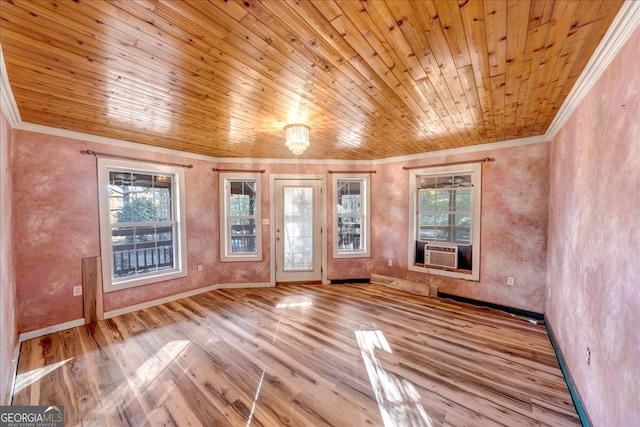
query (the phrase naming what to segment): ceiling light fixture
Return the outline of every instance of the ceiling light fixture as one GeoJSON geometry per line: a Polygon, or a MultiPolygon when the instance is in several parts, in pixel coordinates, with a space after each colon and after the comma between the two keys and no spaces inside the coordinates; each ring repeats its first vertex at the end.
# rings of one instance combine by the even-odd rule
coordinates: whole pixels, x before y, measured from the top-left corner
{"type": "Polygon", "coordinates": [[[300,155],[310,146],[309,139],[309,126],[302,124],[290,124],[285,127],[286,138],[285,143],[286,147],[295,155],[300,155]]]}

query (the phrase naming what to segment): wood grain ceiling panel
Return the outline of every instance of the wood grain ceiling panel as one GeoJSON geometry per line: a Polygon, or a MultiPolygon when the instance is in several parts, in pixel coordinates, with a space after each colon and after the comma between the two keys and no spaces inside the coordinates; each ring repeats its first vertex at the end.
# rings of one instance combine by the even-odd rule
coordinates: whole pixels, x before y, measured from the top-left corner
{"type": "Polygon", "coordinates": [[[310,125],[311,146],[301,158],[367,160],[460,147],[544,134],[624,1],[620,0],[566,1],[542,0],[424,0],[204,1],[1,0],[0,7],[0,36],[10,84],[23,122],[37,124],[218,157],[294,158],[284,146],[284,125],[298,121],[310,125]]]}

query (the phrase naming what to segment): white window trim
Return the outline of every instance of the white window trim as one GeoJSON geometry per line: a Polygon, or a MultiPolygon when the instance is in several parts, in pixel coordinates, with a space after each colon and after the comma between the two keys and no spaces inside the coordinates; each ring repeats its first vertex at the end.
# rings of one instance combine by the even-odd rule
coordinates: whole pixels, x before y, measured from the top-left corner
{"type": "Polygon", "coordinates": [[[333,174],[333,258],[363,258],[371,256],[370,245],[370,174],[333,174]],[[347,250],[340,251],[338,248],[338,230],[337,226],[338,222],[338,215],[336,206],[338,195],[338,189],[337,185],[338,181],[360,181],[364,191],[362,193],[363,199],[362,232],[363,248],[359,250],[345,251],[347,250]]]}
{"type": "Polygon", "coordinates": [[[103,289],[105,293],[183,277],[187,276],[187,255],[184,171],[182,167],[177,167],[127,160],[104,158],[98,158],[97,164],[99,189],[98,193],[99,201],[101,249],[103,280],[103,289]],[[177,208],[174,212],[176,225],[176,235],[173,240],[178,243],[175,259],[176,266],[172,269],[143,274],[130,278],[114,280],[112,268],[112,245],[109,197],[109,172],[114,169],[119,169],[128,171],[170,174],[174,177],[174,203],[177,208]]]}
{"type": "Polygon", "coordinates": [[[241,262],[262,261],[262,248],[261,193],[261,174],[257,173],[220,173],[219,179],[220,211],[220,258],[221,262],[241,262]],[[256,253],[243,253],[237,254],[231,253],[231,247],[230,243],[229,228],[227,221],[229,214],[229,201],[227,189],[229,180],[255,180],[256,184],[256,253]]]}
{"type": "Polygon", "coordinates": [[[410,171],[409,211],[408,264],[408,269],[412,271],[473,281],[480,281],[480,256],[481,250],[480,246],[481,210],[481,200],[482,196],[481,183],[481,164],[477,163],[475,164],[461,165],[433,168],[415,169],[410,171]],[[466,173],[472,175],[473,186],[474,190],[473,195],[473,214],[472,245],[473,249],[472,256],[472,272],[471,274],[417,266],[413,263],[415,259],[416,225],[417,181],[417,176],[449,174],[464,174],[466,173]]]}

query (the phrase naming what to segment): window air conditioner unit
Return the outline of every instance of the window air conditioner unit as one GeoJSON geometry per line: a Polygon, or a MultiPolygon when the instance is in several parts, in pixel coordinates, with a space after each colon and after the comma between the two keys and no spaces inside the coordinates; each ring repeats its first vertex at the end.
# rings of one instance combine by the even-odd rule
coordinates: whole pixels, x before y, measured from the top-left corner
{"type": "Polygon", "coordinates": [[[436,266],[457,269],[458,265],[458,246],[453,244],[449,244],[433,242],[429,242],[425,244],[424,261],[425,266],[436,266]]]}

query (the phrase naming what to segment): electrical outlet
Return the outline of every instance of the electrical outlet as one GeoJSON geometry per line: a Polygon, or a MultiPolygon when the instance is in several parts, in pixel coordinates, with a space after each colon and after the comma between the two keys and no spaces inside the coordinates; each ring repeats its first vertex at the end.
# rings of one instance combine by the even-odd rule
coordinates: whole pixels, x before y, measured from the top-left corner
{"type": "Polygon", "coordinates": [[[514,277],[509,276],[508,278],[507,276],[507,285],[512,286],[514,285],[514,277]]]}
{"type": "Polygon", "coordinates": [[[589,347],[587,347],[586,352],[586,362],[589,367],[590,364],[591,356],[591,352],[589,347]]]}
{"type": "Polygon", "coordinates": [[[391,266],[389,267],[393,266],[393,261],[392,259],[388,259],[388,266],[391,266]]]}
{"type": "Polygon", "coordinates": [[[82,294],[82,286],[74,286],[73,289],[73,296],[81,296],[82,294]]]}
{"type": "Polygon", "coordinates": [[[203,271],[203,267],[202,264],[198,264],[197,267],[197,271],[199,272],[203,271]]]}
{"type": "Polygon", "coordinates": [[[551,289],[549,286],[548,291],[548,297],[550,297],[551,293],[551,289]]]}

